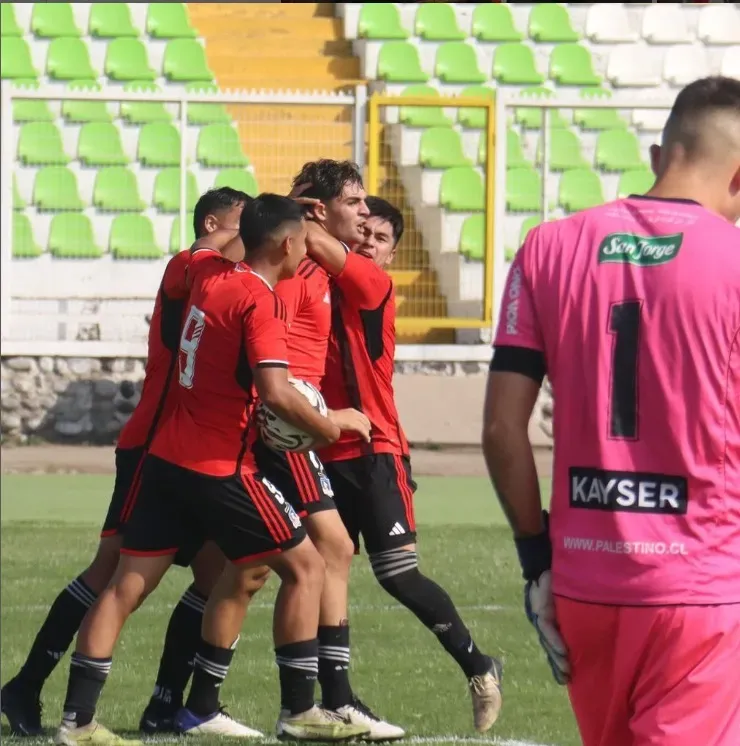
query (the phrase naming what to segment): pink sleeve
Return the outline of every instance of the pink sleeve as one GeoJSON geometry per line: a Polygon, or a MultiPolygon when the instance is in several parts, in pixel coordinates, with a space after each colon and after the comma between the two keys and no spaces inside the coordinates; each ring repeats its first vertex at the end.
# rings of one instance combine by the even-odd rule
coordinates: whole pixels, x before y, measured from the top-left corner
{"type": "Polygon", "coordinates": [[[530,270],[531,264],[532,247],[539,233],[536,229],[529,232],[524,244],[517,253],[508,275],[499,313],[497,330],[494,340],[494,346],[522,347],[544,352],[544,344],[531,290],[532,286],[530,270]]]}

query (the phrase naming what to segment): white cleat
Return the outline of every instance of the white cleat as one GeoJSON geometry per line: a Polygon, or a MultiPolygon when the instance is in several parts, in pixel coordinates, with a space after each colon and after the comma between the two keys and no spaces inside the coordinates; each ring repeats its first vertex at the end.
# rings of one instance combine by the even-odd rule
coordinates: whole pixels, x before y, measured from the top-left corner
{"type": "Polygon", "coordinates": [[[64,720],[56,733],[53,741],[56,746],[143,746],[142,741],[121,738],[94,720],[87,725],[78,727],[64,720]]]}
{"type": "Polygon", "coordinates": [[[213,715],[205,717],[200,717],[183,707],[175,716],[175,726],[178,732],[183,735],[209,735],[234,738],[254,739],[264,738],[264,734],[237,721],[233,718],[222,708],[213,715]]]}
{"type": "Polygon", "coordinates": [[[310,710],[294,715],[286,710],[281,710],[276,726],[276,736],[280,740],[327,742],[343,742],[366,736],[369,732],[369,727],[364,724],[353,723],[336,713],[314,705],[310,710]]]}
{"type": "Polygon", "coordinates": [[[477,732],[484,733],[490,729],[498,718],[502,704],[501,684],[502,676],[502,664],[494,657],[491,669],[485,674],[472,677],[469,681],[473,707],[474,721],[474,726],[477,732]]]}
{"type": "Polygon", "coordinates": [[[369,732],[360,738],[364,741],[387,742],[402,739],[405,735],[405,731],[401,728],[379,718],[363,703],[359,699],[355,699],[351,704],[338,708],[335,712],[351,723],[365,725],[369,728],[369,732]]]}

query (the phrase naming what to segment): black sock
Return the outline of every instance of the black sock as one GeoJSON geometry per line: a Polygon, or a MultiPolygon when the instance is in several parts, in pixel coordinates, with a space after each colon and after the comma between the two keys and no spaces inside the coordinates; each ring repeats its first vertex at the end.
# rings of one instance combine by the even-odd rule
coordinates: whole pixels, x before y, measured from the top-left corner
{"type": "Polygon", "coordinates": [[[279,670],[282,709],[287,710],[292,714],[298,714],[311,709],[314,705],[314,694],[315,684],[318,672],[318,639],[304,641],[287,644],[275,649],[276,660],[279,670]]]}
{"type": "Polygon", "coordinates": [[[220,706],[219,697],[219,689],[227,674],[234,654],[236,643],[230,648],[219,648],[201,640],[194,660],[193,679],[186,706],[190,711],[199,716],[204,717],[212,714],[218,711],[220,706]]]}
{"type": "Polygon", "coordinates": [[[193,662],[200,644],[202,619],[207,599],[192,584],[185,592],[172,612],[166,633],[164,645],[152,699],[174,709],[179,709],[184,699],[184,692],[193,670],[193,662]]]}
{"type": "Polygon", "coordinates": [[[63,710],[63,720],[78,727],[87,725],[93,720],[98,701],[112,664],[112,658],[91,658],[74,652],[71,658],[68,685],[63,710]]]}
{"type": "Polygon", "coordinates": [[[79,576],[69,584],[57,597],[53,603],[46,618],[37,635],[27,658],[17,677],[22,684],[39,694],[47,679],[68,649],[78,630],[90,606],[95,602],[97,596],[79,576]]]}
{"type": "Polygon", "coordinates": [[[352,703],[353,695],[349,679],[350,646],[349,641],[349,626],[345,624],[340,626],[320,626],[318,630],[318,677],[322,692],[322,705],[328,709],[335,710],[352,703]]]}
{"type": "Polygon", "coordinates": [[[373,570],[383,588],[413,613],[427,627],[435,634],[444,648],[455,660],[468,678],[486,673],[491,667],[491,659],[478,649],[448,594],[433,581],[420,573],[417,566],[416,553],[403,550],[390,550],[370,556],[373,570]]]}

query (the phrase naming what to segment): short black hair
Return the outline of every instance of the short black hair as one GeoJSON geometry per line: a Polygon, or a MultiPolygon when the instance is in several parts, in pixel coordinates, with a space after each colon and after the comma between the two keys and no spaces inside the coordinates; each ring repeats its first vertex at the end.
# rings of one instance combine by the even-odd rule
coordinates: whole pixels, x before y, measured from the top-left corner
{"type": "Polygon", "coordinates": [[[740,81],[732,78],[720,76],[711,76],[696,80],[681,90],[677,96],[666,123],[663,135],[663,146],[670,146],[677,143],[681,144],[690,159],[699,154],[707,144],[701,136],[707,132],[704,126],[707,117],[717,113],[733,113],[740,116],[740,81]]]}
{"type": "Polygon", "coordinates": [[[339,197],[347,184],[363,186],[362,177],[358,165],[348,160],[340,161],[329,159],[320,160],[306,163],[293,181],[293,187],[304,184],[310,183],[311,187],[301,194],[301,196],[316,198],[324,202],[339,197]]]}
{"type": "Polygon", "coordinates": [[[301,206],[291,198],[270,193],[262,193],[257,198],[251,199],[246,203],[240,219],[240,236],[247,255],[255,253],[288,222],[300,223],[303,218],[303,212],[301,206]]]}
{"type": "Polygon", "coordinates": [[[395,247],[402,238],[404,231],[404,220],[401,212],[395,206],[383,199],[375,196],[368,196],[365,200],[369,213],[369,217],[377,217],[389,222],[392,228],[395,247]]]}
{"type": "Polygon", "coordinates": [[[207,216],[222,211],[227,211],[239,205],[246,204],[251,198],[244,192],[228,187],[221,187],[208,190],[200,197],[195,206],[193,214],[193,226],[196,239],[205,235],[204,222],[207,216]]]}

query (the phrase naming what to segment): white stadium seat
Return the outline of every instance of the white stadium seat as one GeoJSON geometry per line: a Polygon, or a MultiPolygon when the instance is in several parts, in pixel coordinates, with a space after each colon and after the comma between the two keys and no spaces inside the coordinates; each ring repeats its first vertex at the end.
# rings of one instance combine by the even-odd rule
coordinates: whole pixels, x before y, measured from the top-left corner
{"type": "Polygon", "coordinates": [[[631,28],[627,12],[623,5],[619,3],[596,3],[589,8],[586,21],[585,34],[592,41],[598,43],[613,43],[633,41],[639,39],[639,34],[631,28]]]}
{"type": "Polygon", "coordinates": [[[724,76],[740,79],[740,46],[736,46],[726,50],[723,57],[720,70],[720,74],[724,76]]]}
{"type": "Polygon", "coordinates": [[[664,128],[668,113],[666,110],[656,109],[634,109],[631,120],[634,127],[641,132],[661,132],[664,128]]]}
{"type": "Polygon", "coordinates": [[[725,4],[709,4],[700,11],[698,26],[698,38],[706,44],[731,44],[740,45],[740,7],[736,4],[729,3],[725,4]]]}
{"type": "Polygon", "coordinates": [[[642,87],[659,85],[661,81],[661,73],[660,56],[656,51],[643,46],[635,45],[625,45],[614,48],[609,56],[607,67],[606,76],[615,87],[642,87]]]}
{"type": "Polygon", "coordinates": [[[670,44],[686,42],[691,40],[686,21],[686,13],[679,3],[671,3],[669,4],[651,4],[644,11],[642,26],[642,35],[645,40],[653,44],[670,44]]]}
{"type": "Polygon", "coordinates": [[[688,46],[676,46],[668,49],[664,59],[663,78],[674,86],[683,86],[697,79],[709,75],[709,65],[704,47],[688,46]]]}

